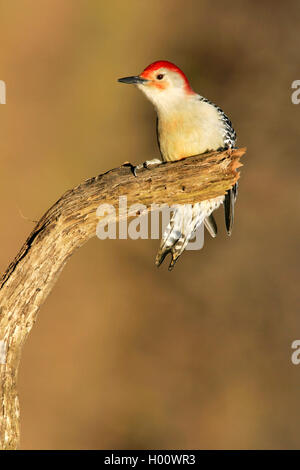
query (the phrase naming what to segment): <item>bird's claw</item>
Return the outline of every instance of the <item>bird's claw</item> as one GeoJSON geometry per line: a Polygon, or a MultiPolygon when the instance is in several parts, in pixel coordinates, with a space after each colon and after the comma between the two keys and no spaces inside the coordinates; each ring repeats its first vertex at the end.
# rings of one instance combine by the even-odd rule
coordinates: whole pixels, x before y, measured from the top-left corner
{"type": "Polygon", "coordinates": [[[132,166],[132,171],[135,177],[137,176],[136,172],[144,168],[147,169],[151,169],[155,167],[160,165],[162,162],[161,160],[157,159],[151,159],[153,160],[148,160],[136,166],[132,166]]]}
{"type": "Polygon", "coordinates": [[[144,164],[143,163],[132,167],[132,171],[135,177],[137,177],[137,171],[141,170],[144,166],[144,164]]]}

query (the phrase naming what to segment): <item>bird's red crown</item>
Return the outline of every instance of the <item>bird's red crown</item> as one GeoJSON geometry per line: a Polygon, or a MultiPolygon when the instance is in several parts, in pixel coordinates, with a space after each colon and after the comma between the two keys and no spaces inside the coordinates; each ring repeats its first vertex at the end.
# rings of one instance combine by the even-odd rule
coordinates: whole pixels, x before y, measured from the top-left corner
{"type": "Polygon", "coordinates": [[[185,90],[190,93],[193,93],[193,91],[186,76],[182,70],[177,66],[173,63],[168,61],[160,60],[161,61],[156,61],[152,63],[144,69],[140,76],[144,78],[148,78],[152,73],[161,68],[166,68],[166,69],[177,73],[181,76],[184,81],[185,86],[185,90]]]}

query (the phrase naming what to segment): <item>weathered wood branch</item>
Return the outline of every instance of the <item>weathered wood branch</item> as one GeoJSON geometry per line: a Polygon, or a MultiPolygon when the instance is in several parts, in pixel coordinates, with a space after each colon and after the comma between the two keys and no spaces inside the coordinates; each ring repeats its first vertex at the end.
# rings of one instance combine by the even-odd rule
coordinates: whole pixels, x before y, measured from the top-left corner
{"type": "MultiPolygon", "coordinates": [[[[40,307],[53,287],[68,258],[80,247],[92,237],[96,235],[96,227],[99,220],[96,216],[96,211],[99,205],[108,203],[118,207],[118,197],[126,194],[128,206],[137,202],[146,205],[149,211],[152,203],[169,205],[198,202],[224,194],[237,180],[239,176],[237,170],[241,156],[245,153],[245,149],[237,149],[191,157],[177,162],[163,164],[151,170],[145,169],[140,171],[135,178],[132,172],[130,164],[125,164],[121,167],[90,179],[66,193],[44,214],[3,276],[0,283],[0,449],[16,449],[19,444],[19,405],[16,384],[18,368],[23,345],[35,321],[40,307]]],[[[117,212],[116,220],[120,219],[117,212]]]]}

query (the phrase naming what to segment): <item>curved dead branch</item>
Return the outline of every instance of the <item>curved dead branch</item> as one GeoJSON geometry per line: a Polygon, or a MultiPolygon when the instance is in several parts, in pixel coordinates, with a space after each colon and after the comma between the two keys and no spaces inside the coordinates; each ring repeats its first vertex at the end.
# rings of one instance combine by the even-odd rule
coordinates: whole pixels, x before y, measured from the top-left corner
{"type": "MultiPolygon", "coordinates": [[[[119,196],[126,195],[128,205],[139,203],[146,205],[149,211],[152,203],[169,205],[198,202],[224,194],[237,180],[239,176],[237,170],[241,156],[246,152],[244,148],[219,152],[213,152],[188,158],[177,162],[165,163],[151,170],[145,169],[140,171],[136,178],[132,172],[132,166],[127,164],[86,181],[66,193],[44,214],[3,276],[0,283],[0,449],[16,449],[19,444],[19,405],[16,384],[18,368],[23,345],[37,317],[38,310],[53,287],[69,257],[88,240],[96,235],[96,227],[99,220],[95,214],[99,204],[108,203],[117,207],[119,196]]],[[[119,221],[120,215],[116,213],[115,219],[119,221]]]]}

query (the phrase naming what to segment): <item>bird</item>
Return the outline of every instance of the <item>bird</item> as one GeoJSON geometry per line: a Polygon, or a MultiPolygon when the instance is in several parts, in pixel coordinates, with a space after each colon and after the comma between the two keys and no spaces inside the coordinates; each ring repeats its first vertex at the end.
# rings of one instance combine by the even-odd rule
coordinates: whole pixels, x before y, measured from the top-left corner
{"type": "MultiPolygon", "coordinates": [[[[236,133],[230,120],[221,108],[193,90],[187,77],[181,69],[173,63],[165,60],[158,60],[147,66],[139,75],[120,78],[119,82],[127,84],[133,84],[144,93],[148,100],[153,104],[157,114],[156,127],[158,144],[162,160],[167,162],[174,161],[211,151],[219,151],[236,147],[236,133]]],[[[217,226],[213,213],[220,205],[224,203],[225,223],[227,234],[231,236],[234,217],[234,208],[237,196],[237,183],[223,195],[197,203],[192,206],[188,205],[177,206],[166,229],[163,234],[159,250],[156,257],[156,265],[160,266],[167,255],[171,254],[169,270],[173,269],[175,264],[200,225],[204,223],[212,238],[217,236],[217,226]]],[[[146,162],[142,165],[149,168],[162,162],[158,158],[146,162]]]]}

